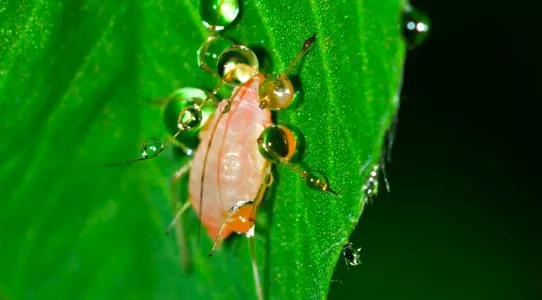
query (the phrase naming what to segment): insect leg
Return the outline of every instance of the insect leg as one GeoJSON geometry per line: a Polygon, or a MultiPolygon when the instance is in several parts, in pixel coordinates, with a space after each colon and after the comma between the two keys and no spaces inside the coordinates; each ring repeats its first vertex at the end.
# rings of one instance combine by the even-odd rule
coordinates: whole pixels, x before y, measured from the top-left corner
{"type": "Polygon", "coordinates": [[[250,246],[251,256],[251,261],[253,273],[256,289],[258,296],[258,300],[262,300],[264,299],[262,290],[261,285],[257,263],[256,257],[255,244],[254,235],[248,237],[250,246]]]}
{"type": "Polygon", "coordinates": [[[278,125],[273,125],[266,128],[262,133],[257,140],[259,151],[265,159],[272,163],[285,165],[300,175],[309,188],[329,192],[336,196],[341,197],[338,193],[331,189],[325,176],[315,171],[308,171],[290,162],[291,157],[293,156],[296,150],[296,144],[295,137],[291,130],[284,126],[278,125]]]}
{"type": "MultiPolygon", "coordinates": [[[[254,202],[253,208],[250,217],[249,221],[254,222],[255,224],[257,210],[262,200],[265,193],[266,188],[272,185],[273,181],[273,174],[272,176],[270,165],[266,162],[265,167],[264,177],[258,192],[257,197],[254,202]]],[[[264,299],[262,290],[261,286],[261,282],[258,269],[256,255],[255,246],[254,229],[251,235],[247,235],[249,240],[251,255],[251,262],[255,284],[255,285],[259,300],[263,300],[264,299]]]]}
{"type": "Polygon", "coordinates": [[[191,201],[188,199],[180,209],[177,209],[177,204],[180,202],[178,198],[179,198],[175,188],[177,183],[186,175],[187,175],[191,167],[191,162],[188,162],[172,175],[170,182],[170,196],[172,207],[172,212],[174,213],[174,217],[165,232],[169,235],[172,230],[175,226],[176,238],[179,248],[180,254],[180,262],[182,267],[186,270],[189,265],[189,255],[187,250],[185,236],[183,232],[181,222],[178,221],[182,215],[191,204],[191,201]]]}
{"type": "Polygon", "coordinates": [[[254,236],[255,230],[255,221],[256,203],[260,203],[266,188],[268,182],[262,182],[257,197],[254,201],[239,201],[232,206],[222,224],[219,233],[216,238],[209,256],[212,256],[218,244],[221,240],[223,231],[227,226],[235,232],[245,234],[249,240],[251,252],[252,266],[256,289],[259,299],[263,300],[263,296],[256,259],[254,236]]]}
{"type": "Polygon", "coordinates": [[[282,74],[269,77],[262,83],[259,89],[259,94],[260,108],[267,108],[271,110],[280,110],[288,108],[293,101],[295,93],[293,85],[287,75],[294,67],[301,58],[311,47],[314,43],[317,35],[315,34],[305,41],[301,49],[295,57],[291,61],[288,66],[282,74]]]}

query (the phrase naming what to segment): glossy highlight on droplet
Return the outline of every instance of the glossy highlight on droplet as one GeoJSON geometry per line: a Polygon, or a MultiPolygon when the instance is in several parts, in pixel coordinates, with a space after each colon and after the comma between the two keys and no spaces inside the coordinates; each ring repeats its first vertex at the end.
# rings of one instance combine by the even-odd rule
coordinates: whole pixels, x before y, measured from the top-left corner
{"type": "Polygon", "coordinates": [[[260,108],[267,108],[271,110],[281,110],[287,108],[292,102],[295,93],[293,85],[291,81],[285,76],[276,75],[268,77],[259,87],[260,108]]]}
{"type": "Polygon", "coordinates": [[[183,147],[192,150],[196,149],[199,143],[199,139],[198,134],[203,126],[214,112],[216,110],[217,102],[216,98],[212,96],[212,94],[200,89],[191,87],[185,87],[178,89],[169,96],[168,101],[164,108],[164,113],[163,111],[165,125],[171,135],[176,134],[179,130],[179,116],[186,107],[197,105],[201,111],[201,117],[200,124],[188,130],[183,131],[176,137],[176,143],[181,143],[183,147]],[[207,97],[211,97],[204,106],[200,106],[207,97]]]}
{"type": "Polygon", "coordinates": [[[200,15],[202,19],[203,23],[207,28],[213,28],[217,31],[223,30],[227,26],[229,25],[235,20],[239,13],[239,4],[238,0],[200,0],[200,15]]]}
{"type": "Polygon", "coordinates": [[[318,172],[314,171],[309,171],[311,172],[305,172],[305,174],[303,177],[307,186],[311,189],[316,190],[327,190],[329,189],[329,185],[327,180],[325,176],[322,174],[318,172]]]}
{"type": "Polygon", "coordinates": [[[193,129],[200,125],[202,120],[202,113],[199,107],[195,105],[191,105],[183,109],[179,115],[178,122],[178,128],[181,130],[188,130],[193,129]]]}
{"type": "Polygon", "coordinates": [[[201,46],[197,52],[198,65],[202,66],[203,65],[209,68],[213,72],[217,73],[217,66],[218,58],[223,51],[228,48],[235,45],[234,42],[226,38],[215,36],[210,36],[201,46]]]}
{"type": "Polygon", "coordinates": [[[363,199],[365,203],[369,203],[372,202],[373,198],[378,194],[378,189],[379,185],[378,178],[380,167],[379,165],[374,165],[369,176],[362,188],[363,195],[364,193],[363,199]]]}
{"type": "Polygon", "coordinates": [[[282,161],[289,161],[294,154],[296,149],[296,143],[295,136],[289,128],[279,125],[273,125],[266,128],[261,134],[257,140],[260,154],[266,159],[276,164],[280,163],[282,161]]]}
{"type": "Polygon", "coordinates": [[[151,158],[157,156],[163,146],[162,142],[159,139],[155,138],[152,138],[145,140],[142,146],[142,158],[151,158]]]}
{"type": "Polygon", "coordinates": [[[257,57],[251,49],[245,46],[237,45],[230,47],[220,54],[217,64],[217,70],[219,75],[226,84],[233,86],[238,86],[245,83],[259,73],[259,62],[257,57]]]}
{"type": "Polygon", "coordinates": [[[430,31],[430,22],[428,17],[423,13],[417,10],[409,4],[406,4],[402,16],[402,26],[401,30],[406,43],[409,49],[412,49],[417,46],[421,44],[427,37],[430,31]]]}

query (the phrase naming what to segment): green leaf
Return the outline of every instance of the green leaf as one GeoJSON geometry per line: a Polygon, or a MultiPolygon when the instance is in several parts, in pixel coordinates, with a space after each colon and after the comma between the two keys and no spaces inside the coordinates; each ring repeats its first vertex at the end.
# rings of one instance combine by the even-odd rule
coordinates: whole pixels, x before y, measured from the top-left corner
{"type": "MultiPolygon", "coordinates": [[[[0,203],[0,288],[9,299],[224,299],[255,297],[248,244],[245,238],[238,236],[229,239],[212,258],[207,257],[212,242],[204,235],[199,247],[197,241],[197,216],[191,211],[182,218],[193,269],[185,273],[179,264],[179,249],[174,237],[163,235],[171,217],[169,176],[185,162],[171,148],[160,157],[147,162],[113,168],[97,168],[98,164],[135,158],[144,139],[155,136],[164,140],[168,137],[159,108],[150,103],[178,88],[188,86],[212,89],[218,80],[198,69],[195,53],[208,34],[201,22],[195,0],[173,1],[53,1],[30,1],[3,1],[0,5],[0,131],[4,141],[0,146],[0,185],[3,197],[0,203]]],[[[321,299],[326,297],[332,273],[341,251],[362,212],[364,202],[361,188],[369,173],[368,169],[359,173],[364,165],[378,162],[384,135],[397,109],[405,49],[399,28],[402,0],[326,1],[287,0],[267,1],[243,1],[238,21],[225,31],[225,36],[253,48],[264,57],[264,72],[281,72],[296,54],[304,40],[314,33],[318,34],[317,43],[296,68],[294,74],[302,89],[302,99],[297,108],[278,113],[278,123],[292,124],[303,133],[305,142],[303,165],[326,175],[332,188],[340,193],[342,198],[307,188],[299,176],[283,165],[277,168],[276,183],[269,192],[258,215],[256,242],[258,262],[266,296],[270,299],[321,299]]]]}

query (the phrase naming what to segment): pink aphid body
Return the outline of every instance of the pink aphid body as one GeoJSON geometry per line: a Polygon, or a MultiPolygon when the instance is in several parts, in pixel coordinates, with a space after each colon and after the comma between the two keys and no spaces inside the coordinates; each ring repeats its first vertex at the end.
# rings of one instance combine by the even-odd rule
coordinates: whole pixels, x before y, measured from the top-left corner
{"type": "MultiPolygon", "coordinates": [[[[205,127],[200,133],[200,143],[193,157],[189,183],[190,198],[194,209],[201,218],[202,225],[206,228],[210,237],[214,240],[218,235],[230,208],[240,201],[250,201],[256,199],[262,180],[262,175],[266,170],[266,161],[259,152],[257,140],[265,128],[272,124],[271,113],[268,109],[260,109],[259,104],[258,88],[264,78],[262,74],[257,76],[236,89],[240,89],[232,102],[231,109],[218,120],[221,112],[226,105],[226,101],[220,102],[218,109],[205,127]],[[213,137],[211,135],[217,121],[219,122],[213,137]],[[203,185],[203,199],[200,199],[200,190],[203,185]],[[206,166],[204,171],[204,160],[208,151],[206,166]],[[203,172],[205,173],[204,179],[202,183],[203,172]],[[210,147],[208,142],[212,139],[210,147]]],[[[230,235],[232,231],[227,226],[219,237],[220,241],[230,235]]]]}

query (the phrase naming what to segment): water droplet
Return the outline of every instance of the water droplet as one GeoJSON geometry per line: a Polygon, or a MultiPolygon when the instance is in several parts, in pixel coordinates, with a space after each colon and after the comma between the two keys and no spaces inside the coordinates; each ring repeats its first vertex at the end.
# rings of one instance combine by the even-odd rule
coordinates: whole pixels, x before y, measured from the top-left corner
{"type": "Polygon", "coordinates": [[[379,184],[378,179],[378,173],[380,168],[379,165],[375,165],[372,170],[365,184],[363,185],[362,190],[364,194],[364,203],[368,203],[372,202],[373,198],[378,194],[378,188],[379,184]]]}
{"type": "Polygon", "coordinates": [[[403,36],[410,50],[423,42],[429,33],[430,28],[430,24],[429,19],[426,15],[418,11],[410,5],[406,4],[402,17],[402,22],[403,26],[402,31],[403,36]]]}
{"type": "Polygon", "coordinates": [[[279,125],[273,125],[268,127],[262,132],[257,141],[261,155],[270,162],[277,164],[283,161],[289,161],[295,152],[296,148],[296,143],[295,136],[289,128],[279,125]]]}
{"type": "Polygon", "coordinates": [[[197,127],[201,124],[202,118],[202,113],[198,106],[193,105],[184,108],[179,115],[178,122],[178,128],[182,130],[188,130],[193,129],[197,127]]]}
{"type": "Polygon", "coordinates": [[[239,12],[239,4],[238,0],[200,0],[200,15],[203,21],[203,23],[207,28],[214,27],[218,31],[223,30],[227,26],[233,22],[237,16],[239,12]]]}
{"type": "MultiPolygon", "coordinates": [[[[197,88],[185,87],[177,90],[170,95],[169,100],[164,109],[164,118],[165,124],[169,132],[173,135],[179,131],[179,117],[182,111],[189,106],[198,105],[198,106],[204,101],[207,96],[212,96],[211,94],[197,88]]],[[[185,130],[178,135],[176,141],[189,150],[193,150],[196,149],[199,143],[199,133],[204,124],[207,122],[216,109],[217,103],[216,98],[212,97],[205,105],[200,107],[201,113],[202,115],[200,125],[190,130],[185,130]]]]}
{"type": "Polygon", "coordinates": [[[293,86],[291,82],[287,77],[283,76],[270,76],[263,81],[259,88],[260,108],[267,108],[273,110],[279,110],[287,108],[291,104],[295,94],[293,86]]]}
{"type": "Polygon", "coordinates": [[[236,44],[232,41],[225,38],[215,36],[211,36],[200,47],[197,52],[198,66],[204,64],[212,70],[212,71],[217,72],[217,64],[219,55],[226,49],[236,44]],[[205,54],[202,58],[202,52],[205,52],[205,54]]]}
{"type": "Polygon", "coordinates": [[[327,180],[324,175],[318,172],[314,171],[309,171],[311,172],[305,172],[303,173],[303,177],[305,180],[306,185],[311,189],[318,190],[328,190],[329,186],[327,180]]]}
{"type": "Polygon", "coordinates": [[[152,138],[145,140],[142,146],[142,157],[145,158],[149,158],[156,157],[159,153],[163,146],[161,141],[159,139],[155,138],[152,138]]]}
{"type": "Polygon", "coordinates": [[[346,263],[352,266],[356,266],[361,264],[360,257],[361,248],[356,249],[354,248],[352,243],[350,242],[343,247],[342,253],[345,259],[346,263]]]}
{"type": "Polygon", "coordinates": [[[255,76],[259,71],[259,63],[257,57],[253,51],[245,46],[237,45],[228,48],[221,53],[218,59],[217,66],[218,75],[223,79],[226,84],[233,86],[237,86],[246,82],[255,76]]]}

